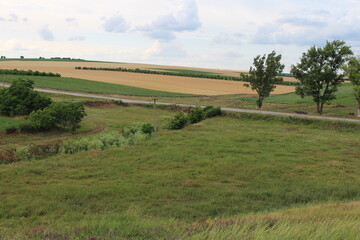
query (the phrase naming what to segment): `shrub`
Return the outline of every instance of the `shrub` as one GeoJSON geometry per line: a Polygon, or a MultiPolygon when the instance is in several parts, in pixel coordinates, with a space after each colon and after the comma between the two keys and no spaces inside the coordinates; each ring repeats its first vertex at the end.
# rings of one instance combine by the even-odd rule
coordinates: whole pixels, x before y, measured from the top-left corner
{"type": "Polygon", "coordinates": [[[28,121],[29,119],[30,124],[34,129],[41,130],[49,130],[55,128],[57,123],[57,120],[50,109],[49,108],[45,108],[45,109],[32,112],[29,116],[28,121]]]}
{"type": "Polygon", "coordinates": [[[60,103],[54,103],[49,106],[49,110],[52,112],[52,116],[56,118],[56,124],[58,127],[70,129],[73,131],[80,127],[80,123],[82,119],[82,118],[86,116],[84,105],[81,103],[70,103],[62,102],[60,103]]]}
{"type": "Polygon", "coordinates": [[[31,156],[30,150],[29,147],[23,146],[25,147],[20,147],[16,149],[15,154],[15,158],[20,161],[25,160],[29,160],[31,156]]]}
{"type": "Polygon", "coordinates": [[[204,119],[204,112],[202,108],[198,107],[197,107],[195,108],[194,108],[190,110],[188,118],[189,118],[189,121],[191,124],[200,122],[201,121],[204,119]]]}
{"type": "Polygon", "coordinates": [[[154,129],[153,125],[150,123],[138,123],[129,127],[125,127],[123,130],[123,133],[125,137],[129,137],[134,134],[138,132],[148,135],[150,135],[153,133],[154,129]]]}
{"type": "Polygon", "coordinates": [[[185,127],[189,123],[189,119],[187,115],[186,116],[183,112],[179,112],[175,117],[170,120],[169,124],[169,128],[172,129],[181,129],[185,127]]]}
{"type": "Polygon", "coordinates": [[[208,106],[203,109],[204,113],[204,118],[210,118],[218,116],[221,116],[222,114],[221,108],[219,107],[208,106]]]}
{"type": "Polygon", "coordinates": [[[14,126],[10,126],[5,129],[6,134],[10,134],[15,133],[18,129],[18,128],[14,126]]]}

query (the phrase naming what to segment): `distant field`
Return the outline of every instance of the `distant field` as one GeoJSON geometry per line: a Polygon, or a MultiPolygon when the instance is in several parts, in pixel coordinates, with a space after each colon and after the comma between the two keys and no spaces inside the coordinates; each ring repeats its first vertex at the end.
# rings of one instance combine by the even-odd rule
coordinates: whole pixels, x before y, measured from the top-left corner
{"type": "Polygon", "coordinates": [[[220,75],[219,73],[213,72],[200,71],[184,69],[175,69],[159,68],[153,68],[156,70],[170,71],[171,72],[182,73],[199,74],[203,74],[216,75],[220,75]]]}
{"type": "MultiPolygon", "coordinates": [[[[174,76],[150,75],[132,73],[120,72],[97,71],[85,70],[80,71],[74,69],[80,64],[76,62],[42,61],[0,61],[0,68],[7,69],[16,68],[22,70],[32,70],[59,73],[64,77],[69,77],[123,85],[154,90],[160,91],[200,95],[214,95],[237,94],[253,94],[254,92],[249,88],[244,87],[242,82],[209,79],[193,78],[174,76]]],[[[165,68],[163,66],[140,64],[115,63],[95,62],[88,62],[86,67],[98,67],[117,68],[117,67],[146,69],[157,68],[165,68]]],[[[293,92],[295,87],[286,86],[278,86],[273,94],[280,94],[293,92]]],[[[186,69],[193,71],[203,71],[212,72],[205,69],[186,69]]],[[[217,71],[215,72],[225,74],[225,72],[231,73],[233,71],[217,71]]]]}
{"type": "MultiPolygon", "coordinates": [[[[87,80],[81,79],[61,77],[62,78],[57,78],[34,76],[28,76],[8,75],[4,78],[7,82],[11,82],[16,79],[20,78],[33,80],[35,84],[35,87],[46,88],[61,90],[81,92],[95,93],[106,94],[129,95],[136,96],[148,96],[171,97],[185,97],[194,96],[196,95],[178,93],[159,91],[128,86],[87,80]]],[[[2,80],[3,82],[3,79],[0,75],[0,84],[2,80]]]]}

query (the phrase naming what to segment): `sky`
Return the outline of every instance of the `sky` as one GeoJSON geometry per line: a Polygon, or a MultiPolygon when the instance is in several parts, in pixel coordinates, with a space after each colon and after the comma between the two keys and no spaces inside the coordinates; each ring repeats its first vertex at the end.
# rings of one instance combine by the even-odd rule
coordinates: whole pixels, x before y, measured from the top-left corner
{"type": "Polygon", "coordinates": [[[282,56],[282,62],[286,66],[285,71],[289,71],[291,64],[296,64],[303,53],[313,46],[324,46],[326,41],[343,40],[350,46],[355,54],[360,54],[360,0],[252,0],[130,0],[104,0],[100,1],[78,0],[14,0],[8,1],[0,0],[0,55],[9,58],[67,57],[94,60],[196,67],[219,69],[248,70],[256,56],[267,54],[274,50],[282,56]]]}

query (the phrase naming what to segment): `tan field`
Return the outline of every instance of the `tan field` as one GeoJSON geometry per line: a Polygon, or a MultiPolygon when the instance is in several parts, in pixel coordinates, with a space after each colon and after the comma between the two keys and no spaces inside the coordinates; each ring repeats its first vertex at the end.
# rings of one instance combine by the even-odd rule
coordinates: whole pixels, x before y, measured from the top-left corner
{"type": "MultiPolygon", "coordinates": [[[[231,76],[239,76],[240,71],[222,70],[164,66],[144,64],[118,63],[96,62],[71,62],[49,61],[0,61],[0,69],[8,69],[29,70],[59,73],[64,77],[69,77],[104,82],[124,85],[162,91],[203,95],[215,95],[238,94],[255,94],[252,90],[243,86],[243,82],[220,80],[207,79],[183,77],[146,74],[107,71],[75,70],[76,66],[87,67],[101,67],[116,68],[120,67],[127,68],[153,69],[154,68],[185,69],[189,70],[213,72],[231,76]]],[[[280,94],[294,92],[294,87],[288,86],[284,86],[278,85],[273,94],[280,94]]]]}

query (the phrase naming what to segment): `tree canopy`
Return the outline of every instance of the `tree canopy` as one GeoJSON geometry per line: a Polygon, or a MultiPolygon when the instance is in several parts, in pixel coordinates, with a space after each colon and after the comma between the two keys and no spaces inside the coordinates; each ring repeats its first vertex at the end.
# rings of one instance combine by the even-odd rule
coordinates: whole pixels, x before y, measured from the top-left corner
{"type": "Polygon", "coordinates": [[[311,96],[317,105],[317,112],[322,115],[324,104],[329,102],[335,98],[335,93],[339,85],[343,83],[345,74],[340,71],[343,64],[347,62],[350,56],[353,54],[349,46],[346,46],[344,41],[336,40],[332,42],[327,42],[324,47],[319,47],[313,46],[305,53],[302,56],[299,63],[291,66],[291,73],[300,81],[300,85],[296,89],[296,93],[302,97],[311,96]]]}
{"type": "Polygon", "coordinates": [[[346,66],[344,66],[344,69],[353,85],[354,93],[355,97],[358,102],[358,117],[360,117],[360,56],[359,56],[356,58],[354,57],[350,59],[349,64],[346,66]]]}
{"type": "Polygon", "coordinates": [[[271,92],[276,88],[275,84],[282,83],[283,79],[277,75],[282,72],[284,68],[284,65],[280,63],[282,55],[276,55],[275,51],[269,53],[271,54],[260,56],[255,57],[253,63],[254,67],[250,67],[249,75],[242,74],[241,76],[244,80],[249,82],[249,84],[244,84],[244,86],[251,87],[251,89],[257,92],[258,94],[257,104],[260,109],[263,103],[263,100],[270,95],[271,92]]]}
{"type": "Polygon", "coordinates": [[[11,116],[29,115],[33,111],[37,110],[42,109],[50,105],[52,101],[49,97],[42,96],[37,92],[33,90],[33,86],[34,82],[30,80],[17,79],[13,82],[9,88],[5,88],[0,90],[0,115],[11,116]]]}

